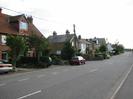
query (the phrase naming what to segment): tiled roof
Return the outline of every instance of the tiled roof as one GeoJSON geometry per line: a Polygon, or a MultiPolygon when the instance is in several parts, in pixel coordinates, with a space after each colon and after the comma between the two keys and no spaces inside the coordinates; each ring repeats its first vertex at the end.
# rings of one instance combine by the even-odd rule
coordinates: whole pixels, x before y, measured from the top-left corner
{"type": "Polygon", "coordinates": [[[97,38],[99,44],[102,45],[102,44],[106,44],[106,42],[105,38],[97,38]]]}
{"type": "Polygon", "coordinates": [[[9,15],[1,14],[0,15],[0,33],[1,33],[5,34],[3,33],[10,34],[18,34],[18,32],[15,28],[14,29],[10,23],[9,25],[9,21],[8,23],[10,16],[9,15]]]}
{"type": "Polygon", "coordinates": [[[48,37],[48,41],[51,43],[62,43],[68,41],[70,41],[74,36],[74,34],[66,34],[68,35],[64,34],[66,35],[56,35],[50,36],[48,37]]]}
{"type": "Polygon", "coordinates": [[[19,22],[17,21],[22,17],[24,17],[28,24],[28,31],[26,35],[28,35],[34,33],[39,36],[43,36],[41,32],[34,26],[34,24],[29,22],[23,14],[21,15],[15,16],[11,16],[6,14],[0,13],[0,33],[3,34],[7,34],[18,35],[22,35],[21,32],[20,34],[18,29],[14,28],[12,24],[15,22],[19,22]]]}
{"type": "Polygon", "coordinates": [[[24,16],[24,14],[20,15],[14,16],[10,16],[9,20],[10,24],[11,22],[15,22],[19,20],[20,18],[24,16]]]}
{"type": "Polygon", "coordinates": [[[90,42],[85,39],[79,39],[79,42],[86,44],[90,44],[90,42]]]}

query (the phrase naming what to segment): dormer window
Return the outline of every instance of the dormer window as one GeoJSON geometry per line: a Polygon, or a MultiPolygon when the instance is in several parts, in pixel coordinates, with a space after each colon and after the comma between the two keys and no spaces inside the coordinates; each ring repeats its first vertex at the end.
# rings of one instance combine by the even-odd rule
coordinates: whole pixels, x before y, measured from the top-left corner
{"type": "Polygon", "coordinates": [[[20,33],[26,33],[28,30],[28,24],[26,22],[20,21],[19,24],[19,29],[20,33]]]}
{"type": "Polygon", "coordinates": [[[6,43],[6,35],[1,35],[0,38],[0,43],[3,45],[7,44],[6,43]]]}

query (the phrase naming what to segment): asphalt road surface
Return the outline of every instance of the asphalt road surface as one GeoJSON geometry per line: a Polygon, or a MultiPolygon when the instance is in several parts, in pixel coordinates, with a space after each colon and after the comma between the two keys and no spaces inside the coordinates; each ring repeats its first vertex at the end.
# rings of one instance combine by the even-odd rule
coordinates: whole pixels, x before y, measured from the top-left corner
{"type": "MultiPolygon", "coordinates": [[[[132,68],[133,60],[133,54],[128,52],[125,53],[117,56],[113,56],[112,58],[106,60],[100,61],[87,61],[85,65],[75,66],[58,66],[54,68],[43,69],[41,70],[26,73],[22,73],[10,75],[5,75],[7,76],[0,75],[0,99],[114,99],[119,92],[122,88],[125,81],[132,68]]],[[[125,98],[123,99],[127,99],[129,98],[125,98]]]]}

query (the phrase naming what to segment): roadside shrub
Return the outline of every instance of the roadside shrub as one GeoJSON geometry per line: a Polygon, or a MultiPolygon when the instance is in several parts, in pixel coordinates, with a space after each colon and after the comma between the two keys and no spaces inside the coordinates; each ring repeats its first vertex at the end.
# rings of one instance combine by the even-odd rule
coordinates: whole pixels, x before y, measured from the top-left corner
{"type": "Polygon", "coordinates": [[[17,63],[17,67],[26,68],[46,68],[50,66],[52,62],[50,62],[49,57],[40,57],[40,62],[37,61],[37,58],[33,57],[21,57],[20,61],[18,62],[17,63]]]}
{"type": "Polygon", "coordinates": [[[52,59],[48,56],[42,56],[44,57],[40,57],[40,59],[41,63],[45,64],[47,67],[51,65],[52,65],[52,59]]]}
{"type": "Polygon", "coordinates": [[[60,56],[54,55],[51,56],[52,60],[52,64],[57,65],[63,65],[63,61],[60,56]]]}
{"type": "Polygon", "coordinates": [[[94,59],[95,60],[103,60],[104,59],[104,55],[101,53],[96,53],[94,59]]]}
{"type": "Polygon", "coordinates": [[[37,58],[33,57],[21,57],[17,64],[19,65],[22,64],[37,64],[37,58]]]}

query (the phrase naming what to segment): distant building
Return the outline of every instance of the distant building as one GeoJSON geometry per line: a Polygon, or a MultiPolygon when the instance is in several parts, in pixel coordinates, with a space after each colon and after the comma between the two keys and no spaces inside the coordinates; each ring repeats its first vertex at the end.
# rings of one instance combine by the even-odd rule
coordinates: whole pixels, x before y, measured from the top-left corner
{"type": "Polygon", "coordinates": [[[112,53],[114,48],[113,48],[111,43],[107,43],[107,48],[108,52],[112,53]]]}
{"type": "Polygon", "coordinates": [[[106,45],[106,41],[105,38],[98,38],[94,37],[93,39],[90,39],[90,42],[93,42],[95,44],[95,48],[98,48],[102,45],[106,45]]]}
{"type": "Polygon", "coordinates": [[[88,54],[88,50],[86,49],[89,49],[91,43],[87,40],[89,39],[83,39],[82,40],[81,35],[79,35],[78,40],[79,44],[78,45],[79,47],[77,48],[81,50],[79,51],[83,54],[88,54]]]}
{"type": "MultiPolygon", "coordinates": [[[[8,61],[8,55],[7,51],[10,49],[6,44],[6,39],[7,35],[15,35],[24,36],[28,36],[33,33],[34,33],[38,36],[43,36],[41,32],[34,26],[33,22],[33,18],[31,17],[25,17],[25,15],[24,14],[15,16],[12,16],[5,14],[2,13],[2,9],[0,7],[0,60],[3,60],[8,61]]],[[[33,55],[33,51],[29,51],[30,53],[28,54],[32,56],[33,55]]]]}

